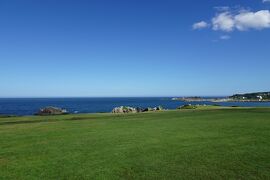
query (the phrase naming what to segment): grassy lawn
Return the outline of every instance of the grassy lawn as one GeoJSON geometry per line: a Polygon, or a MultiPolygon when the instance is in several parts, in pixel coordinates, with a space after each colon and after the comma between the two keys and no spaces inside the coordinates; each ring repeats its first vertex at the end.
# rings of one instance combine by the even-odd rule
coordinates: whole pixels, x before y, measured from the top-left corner
{"type": "Polygon", "coordinates": [[[194,110],[165,111],[161,112],[124,115],[100,114],[70,115],[46,117],[14,117],[0,118],[0,179],[135,179],[257,179],[270,179],[270,109],[264,108],[253,109],[237,108],[203,108],[194,110]]]}

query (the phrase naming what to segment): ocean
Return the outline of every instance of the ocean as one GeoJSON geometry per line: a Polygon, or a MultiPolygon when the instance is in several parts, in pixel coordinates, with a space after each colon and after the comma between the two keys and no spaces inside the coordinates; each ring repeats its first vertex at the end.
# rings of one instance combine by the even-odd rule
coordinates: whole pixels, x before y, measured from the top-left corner
{"type": "Polygon", "coordinates": [[[254,107],[270,107],[270,102],[223,102],[219,103],[203,102],[198,102],[190,103],[179,101],[174,101],[169,97],[163,97],[147,98],[142,98],[0,98],[0,115],[19,115],[17,116],[26,115],[32,115],[36,113],[41,108],[49,106],[53,106],[62,108],[66,109],[71,113],[100,113],[111,112],[114,107],[122,106],[141,107],[141,108],[161,106],[166,109],[175,109],[180,106],[186,104],[218,104],[224,106],[231,106],[254,107]]]}

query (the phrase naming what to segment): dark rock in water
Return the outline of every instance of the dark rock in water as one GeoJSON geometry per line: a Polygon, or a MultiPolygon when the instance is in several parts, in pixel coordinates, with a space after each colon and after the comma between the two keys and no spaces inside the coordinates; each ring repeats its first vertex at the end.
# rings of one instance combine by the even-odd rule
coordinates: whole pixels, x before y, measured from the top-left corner
{"type": "Polygon", "coordinates": [[[63,109],[55,107],[46,107],[41,109],[40,109],[38,113],[35,114],[38,115],[59,115],[68,114],[68,111],[65,109],[63,109]]]}

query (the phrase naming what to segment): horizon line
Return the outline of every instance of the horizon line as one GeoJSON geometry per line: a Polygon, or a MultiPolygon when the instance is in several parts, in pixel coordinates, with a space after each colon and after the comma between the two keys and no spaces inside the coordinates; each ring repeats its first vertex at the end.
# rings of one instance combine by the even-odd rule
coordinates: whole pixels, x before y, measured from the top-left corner
{"type": "Polygon", "coordinates": [[[15,97],[17,96],[9,97],[2,97],[0,96],[1,99],[5,99],[11,98],[9,99],[22,98],[55,98],[165,98],[182,97],[226,97],[229,95],[179,95],[181,96],[177,95],[179,96],[21,96],[15,97]]]}

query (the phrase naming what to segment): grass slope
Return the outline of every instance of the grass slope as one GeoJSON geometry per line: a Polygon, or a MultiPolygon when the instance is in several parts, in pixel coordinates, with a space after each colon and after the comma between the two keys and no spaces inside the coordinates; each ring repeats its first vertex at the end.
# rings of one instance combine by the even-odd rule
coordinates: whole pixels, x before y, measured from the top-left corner
{"type": "Polygon", "coordinates": [[[222,109],[168,111],[164,112],[126,115],[97,114],[87,115],[71,115],[47,117],[22,117],[0,118],[0,179],[270,179],[270,109],[243,109],[239,108],[231,109],[222,109]]]}

